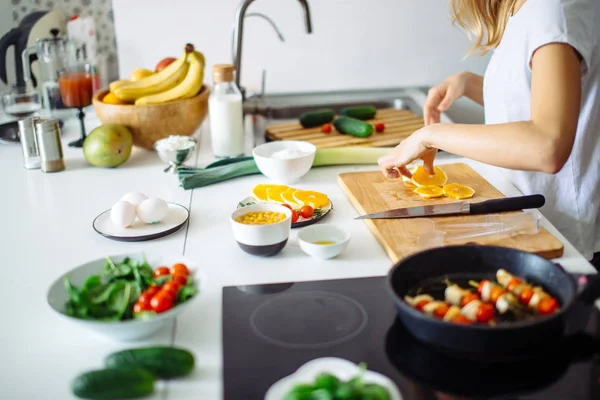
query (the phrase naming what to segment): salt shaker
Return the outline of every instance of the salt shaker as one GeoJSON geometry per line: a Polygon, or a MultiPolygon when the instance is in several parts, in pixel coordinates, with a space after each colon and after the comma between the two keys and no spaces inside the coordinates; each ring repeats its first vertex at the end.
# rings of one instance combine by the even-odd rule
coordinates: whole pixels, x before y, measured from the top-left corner
{"type": "Polygon", "coordinates": [[[37,142],[40,156],[41,166],[41,170],[46,173],[51,172],[57,172],[65,170],[59,124],[57,119],[45,119],[39,118],[34,122],[37,142]]]}
{"type": "Polygon", "coordinates": [[[27,169],[40,169],[40,158],[36,136],[34,122],[40,118],[34,116],[18,120],[18,129],[20,142],[22,147],[22,151],[24,160],[24,167],[27,169]]]}

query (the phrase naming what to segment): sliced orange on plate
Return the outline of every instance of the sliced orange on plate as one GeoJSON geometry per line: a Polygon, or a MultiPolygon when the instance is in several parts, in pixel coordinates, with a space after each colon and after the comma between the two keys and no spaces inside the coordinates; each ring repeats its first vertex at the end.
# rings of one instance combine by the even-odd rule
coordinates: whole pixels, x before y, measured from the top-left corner
{"type": "Polygon", "coordinates": [[[287,204],[293,208],[300,208],[302,205],[297,202],[296,201],[293,196],[293,193],[298,189],[292,188],[288,188],[287,190],[282,193],[281,192],[281,197],[284,203],[287,204]]]}
{"type": "Polygon", "coordinates": [[[418,194],[422,197],[427,199],[440,197],[444,195],[444,191],[441,187],[434,185],[423,185],[425,186],[420,186],[415,189],[414,192],[418,194]]]}
{"type": "Polygon", "coordinates": [[[444,195],[451,198],[460,200],[461,199],[466,199],[471,198],[475,194],[475,190],[469,186],[453,183],[451,184],[447,184],[443,186],[443,191],[444,195]]]}
{"type": "Polygon", "coordinates": [[[426,172],[422,166],[419,166],[412,174],[412,183],[418,186],[436,186],[441,187],[447,183],[448,178],[444,171],[438,167],[434,167],[435,174],[431,175],[426,172]]]}
{"type": "Polygon", "coordinates": [[[284,203],[284,201],[281,195],[290,188],[287,186],[282,185],[278,185],[267,189],[267,199],[269,202],[278,203],[284,203]]]}
{"type": "Polygon", "coordinates": [[[263,201],[268,201],[267,192],[269,189],[274,188],[281,187],[284,185],[264,184],[259,184],[254,187],[252,191],[252,198],[253,196],[256,200],[263,201]]]}
{"type": "Polygon", "coordinates": [[[329,198],[325,194],[313,191],[296,190],[293,194],[294,200],[301,205],[308,205],[316,209],[322,208],[328,206],[330,203],[329,198]]]}

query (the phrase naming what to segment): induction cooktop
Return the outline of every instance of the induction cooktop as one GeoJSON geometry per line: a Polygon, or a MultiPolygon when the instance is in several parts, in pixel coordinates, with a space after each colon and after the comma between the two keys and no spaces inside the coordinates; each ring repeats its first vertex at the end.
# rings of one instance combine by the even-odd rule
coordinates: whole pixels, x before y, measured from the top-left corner
{"type": "Polygon", "coordinates": [[[468,360],[437,352],[413,338],[396,318],[395,307],[386,287],[386,277],[365,278],[229,287],[223,288],[223,391],[225,400],[261,400],[270,386],[280,379],[293,373],[306,362],[319,357],[339,357],[355,363],[366,362],[368,369],[384,374],[396,383],[405,400],[511,399],[520,400],[600,400],[600,315],[597,310],[579,304],[573,320],[569,322],[573,333],[565,337],[561,345],[531,359],[498,363],[468,360]]]}

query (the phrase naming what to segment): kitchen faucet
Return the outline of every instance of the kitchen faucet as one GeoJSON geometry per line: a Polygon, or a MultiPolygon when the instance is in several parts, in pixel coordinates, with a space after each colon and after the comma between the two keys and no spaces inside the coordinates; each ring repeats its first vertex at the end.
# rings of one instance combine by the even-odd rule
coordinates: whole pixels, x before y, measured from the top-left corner
{"type": "MultiPolygon", "coordinates": [[[[243,0],[236,12],[236,25],[234,34],[235,36],[234,49],[235,59],[234,57],[235,75],[235,82],[238,87],[244,93],[243,89],[240,87],[241,69],[242,44],[243,38],[243,28],[245,15],[248,8],[254,0],[243,0]]],[[[309,6],[307,0],[298,0],[303,8],[306,30],[308,34],[312,33],[312,25],[309,6]]]]}

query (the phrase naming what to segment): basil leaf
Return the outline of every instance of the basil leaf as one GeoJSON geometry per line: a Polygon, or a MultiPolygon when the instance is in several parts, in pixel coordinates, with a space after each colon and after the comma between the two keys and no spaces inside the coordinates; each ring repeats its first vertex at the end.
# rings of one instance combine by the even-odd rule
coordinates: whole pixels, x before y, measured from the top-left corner
{"type": "Polygon", "coordinates": [[[194,283],[188,283],[187,285],[183,287],[179,290],[177,298],[177,302],[180,303],[187,301],[190,298],[196,295],[198,292],[197,288],[192,284],[194,283]]]}
{"type": "Polygon", "coordinates": [[[96,275],[93,275],[89,277],[88,278],[83,285],[81,291],[83,293],[90,292],[96,289],[102,285],[100,277],[96,275]]]}
{"type": "Polygon", "coordinates": [[[77,304],[81,302],[81,293],[79,289],[72,285],[67,277],[65,276],[63,280],[63,283],[67,292],[68,293],[71,300],[73,303],[77,304]]]}
{"type": "Polygon", "coordinates": [[[121,281],[123,285],[122,289],[117,290],[111,294],[108,300],[107,305],[110,309],[116,312],[120,320],[127,310],[130,303],[131,299],[132,290],[130,282],[125,281],[121,281]]]}
{"type": "Polygon", "coordinates": [[[113,293],[117,291],[122,290],[126,282],[127,281],[116,281],[105,286],[103,291],[99,292],[95,297],[90,298],[90,302],[93,304],[99,304],[107,302],[113,293]]]}
{"type": "Polygon", "coordinates": [[[161,286],[165,283],[171,280],[171,275],[164,275],[154,279],[153,282],[154,283],[159,286],[161,286]]]}

